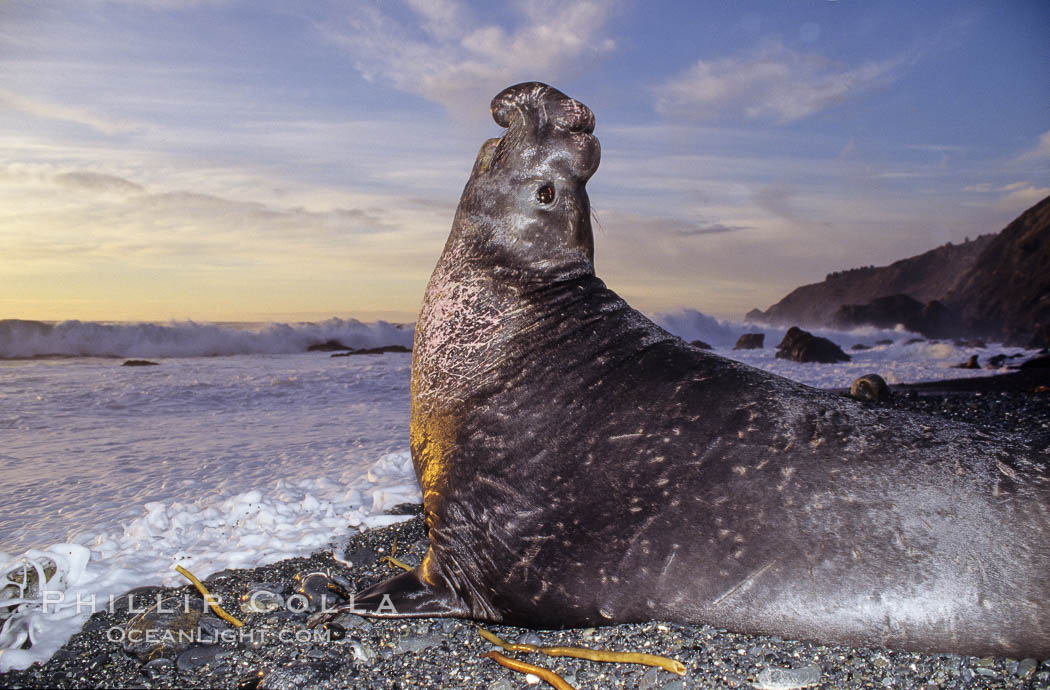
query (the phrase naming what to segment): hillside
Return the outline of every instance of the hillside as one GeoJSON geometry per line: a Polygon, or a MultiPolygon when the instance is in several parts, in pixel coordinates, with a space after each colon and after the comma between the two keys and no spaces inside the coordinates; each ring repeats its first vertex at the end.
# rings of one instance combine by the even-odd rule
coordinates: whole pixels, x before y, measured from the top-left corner
{"type": "MultiPolygon", "coordinates": [[[[1050,231],[1050,201],[1050,196],[1028,210],[998,234],[983,235],[964,244],[950,244],[880,267],[867,267],[829,274],[824,281],[797,288],[765,311],[755,309],[747,314],[748,320],[783,326],[797,325],[815,327],[830,325],[841,320],[843,313],[857,314],[872,313],[863,307],[880,298],[894,297],[899,302],[905,295],[921,303],[940,302],[933,305],[940,313],[942,324],[948,312],[957,334],[1003,339],[1015,344],[1027,345],[1033,342],[1041,347],[1050,344],[1050,231]]],[[[950,334],[940,331],[930,337],[942,337],[950,334]]]]}
{"type": "Polygon", "coordinates": [[[968,272],[947,295],[945,301],[952,310],[961,315],[964,327],[971,332],[985,334],[1000,334],[1007,341],[1044,347],[1050,346],[1050,196],[1031,208],[1005,228],[982,252],[968,272]]]}
{"type": "Polygon", "coordinates": [[[867,304],[876,298],[904,294],[922,302],[941,299],[953,289],[962,276],[968,272],[981,252],[990,245],[995,236],[989,233],[964,244],[947,244],[919,255],[897,261],[887,266],[858,268],[829,274],[824,281],[799,287],[765,311],[753,310],[746,315],[749,320],[766,322],[775,325],[825,326],[832,323],[832,318],[842,305],[867,304]]]}

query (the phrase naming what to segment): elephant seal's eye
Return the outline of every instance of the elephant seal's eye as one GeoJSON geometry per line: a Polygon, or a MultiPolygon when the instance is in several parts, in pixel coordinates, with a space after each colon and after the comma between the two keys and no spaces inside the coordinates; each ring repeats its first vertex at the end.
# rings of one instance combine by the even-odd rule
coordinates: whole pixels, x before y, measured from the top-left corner
{"type": "Polygon", "coordinates": [[[544,185],[537,190],[537,200],[543,204],[549,204],[555,199],[555,192],[552,186],[548,185],[544,185]]]}

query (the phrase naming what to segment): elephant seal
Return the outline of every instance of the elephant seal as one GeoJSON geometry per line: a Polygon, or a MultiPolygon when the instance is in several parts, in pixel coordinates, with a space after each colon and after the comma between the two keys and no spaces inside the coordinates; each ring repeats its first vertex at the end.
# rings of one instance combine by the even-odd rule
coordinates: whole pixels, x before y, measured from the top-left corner
{"type": "Polygon", "coordinates": [[[506,134],[483,145],[463,193],[446,246],[429,283],[414,337],[410,445],[422,492],[430,548],[419,567],[359,593],[347,610],[385,617],[444,616],[536,627],[570,627],[655,620],[703,623],[738,631],[861,646],[884,646],[918,651],[1050,657],[1050,481],[1045,454],[1019,437],[987,434],[971,426],[869,406],[784,379],[690,346],[634,310],[595,276],[587,182],[601,158],[591,110],[547,85],[527,82],[508,88],[495,97],[491,112],[506,134]]]}

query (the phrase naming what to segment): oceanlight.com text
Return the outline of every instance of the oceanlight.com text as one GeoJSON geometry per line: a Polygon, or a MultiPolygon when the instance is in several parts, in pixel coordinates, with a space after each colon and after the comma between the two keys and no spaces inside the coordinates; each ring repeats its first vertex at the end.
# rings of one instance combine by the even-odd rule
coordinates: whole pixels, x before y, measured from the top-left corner
{"type": "Polygon", "coordinates": [[[126,629],[122,626],[113,626],[107,630],[106,637],[110,642],[123,643],[172,646],[199,643],[211,645],[221,643],[231,644],[240,643],[259,646],[275,640],[280,643],[332,643],[331,630],[323,628],[288,630],[252,630],[243,628],[212,631],[194,630],[186,630],[126,629]]]}

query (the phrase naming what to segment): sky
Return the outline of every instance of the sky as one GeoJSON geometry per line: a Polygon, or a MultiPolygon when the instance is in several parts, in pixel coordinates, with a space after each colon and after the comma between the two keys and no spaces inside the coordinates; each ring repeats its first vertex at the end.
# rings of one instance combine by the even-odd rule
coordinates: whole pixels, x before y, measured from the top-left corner
{"type": "Polygon", "coordinates": [[[596,273],[636,307],[650,314],[688,308],[735,320],[752,308],[766,308],[792,289],[844,268],[882,264],[999,229],[1050,192],[1050,4],[1042,0],[1000,2],[859,0],[526,2],[419,0],[280,2],[273,0],[5,0],[0,3],[0,318],[167,321],[317,320],[332,317],[413,321],[480,143],[500,133],[487,111],[490,99],[505,86],[532,79],[549,83],[593,109],[603,162],[588,188],[595,213],[596,273]]]}

